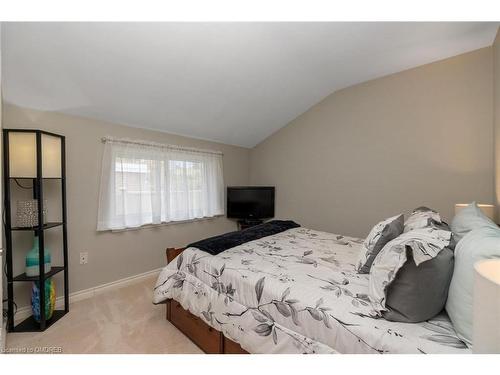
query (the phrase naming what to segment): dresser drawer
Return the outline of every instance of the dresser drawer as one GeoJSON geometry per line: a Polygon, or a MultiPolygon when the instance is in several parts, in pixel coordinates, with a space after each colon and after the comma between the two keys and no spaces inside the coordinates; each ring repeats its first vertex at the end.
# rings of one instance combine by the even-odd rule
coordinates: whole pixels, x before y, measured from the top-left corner
{"type": "Polygon", "coordinates": [[[222,336],[220,332],[212,328],[199,318],[193,315],[183,308],[180,303],[172,299],[170,309],[170,321],[181,331],[187,336],[205,352],[211,354],[221,353],[222,345],[222,336]]]}

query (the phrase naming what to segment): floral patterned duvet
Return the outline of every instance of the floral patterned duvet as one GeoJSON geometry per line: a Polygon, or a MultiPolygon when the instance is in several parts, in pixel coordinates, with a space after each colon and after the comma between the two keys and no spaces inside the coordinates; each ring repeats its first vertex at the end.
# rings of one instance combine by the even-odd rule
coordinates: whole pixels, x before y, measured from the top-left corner
{"type": "Polygon", "coordinates": [[[449,319],[444,314],[426,322],[415,324],[389,322],[378,316],[367,295],[369,275],[355,272],[355,263],[363,240],[302,228],[295,228],[232,248],[214,256],[194,248],[188,248],[161,272],[154,290],[154,303],[161,303],[170,298],[180,302],[183,307],[252,353],[469,353],[466,345],[457,337],[449,319]]]}

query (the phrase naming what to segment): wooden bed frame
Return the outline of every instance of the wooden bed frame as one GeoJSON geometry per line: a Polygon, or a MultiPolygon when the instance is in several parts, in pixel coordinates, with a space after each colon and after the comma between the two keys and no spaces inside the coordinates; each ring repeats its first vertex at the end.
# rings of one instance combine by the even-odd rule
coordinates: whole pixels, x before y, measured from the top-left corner
{"type": "MultiPolygon", "coordinates": [[[[183,308],[179,302],[169,298],[166,302],[166,319],[182,332],[201,349],[208,354],[250,354],[237,343],[224,336],[223,333],[211,327],[199,318],[183,308]]],[[[169,263],[185,250],[183,248],[166,248],[167,263],[169,263]]]]}

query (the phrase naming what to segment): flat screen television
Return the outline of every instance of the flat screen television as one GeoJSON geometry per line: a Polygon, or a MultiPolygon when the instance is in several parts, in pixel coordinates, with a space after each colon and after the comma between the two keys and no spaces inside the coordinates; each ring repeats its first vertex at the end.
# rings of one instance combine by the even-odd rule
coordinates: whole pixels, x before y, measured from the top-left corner
{"type": "Polygon", "coordinates": [[[275,195],[275,187],[270,187],[256,186],[254,187],[251,186],[247,187],[227,187],[227,218],[246,219],[262,219],[274,217],[275,195]]]}

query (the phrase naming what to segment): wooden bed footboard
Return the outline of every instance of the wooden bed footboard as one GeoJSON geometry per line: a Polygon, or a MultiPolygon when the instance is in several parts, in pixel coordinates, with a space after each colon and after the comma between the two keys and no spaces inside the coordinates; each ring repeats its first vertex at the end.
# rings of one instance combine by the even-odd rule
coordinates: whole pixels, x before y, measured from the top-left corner
{"type": "Polygon", "coordinates": [[[171,262],[180,254],[186,249],[184,248],[167,248],[166,251],[167,264],[169,264],[171,262]]]}
{"type": "MultiPolygon", "coordinates": [[[[166,303],[166,319],[182,332],[201,349],[206,353],[211,354],[250,354],[237,343],[224,336],[223,333],[213,328],[207,324],[200,318],[192,314],[183,308],[180,303],[172,299],[168,299],[166,303]]],[[[177,256],[183,252],[185,248],[166,248],[167,263],[173,261],[177,256]]]]}

